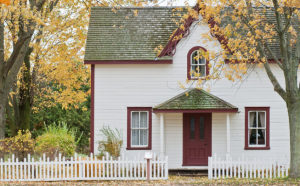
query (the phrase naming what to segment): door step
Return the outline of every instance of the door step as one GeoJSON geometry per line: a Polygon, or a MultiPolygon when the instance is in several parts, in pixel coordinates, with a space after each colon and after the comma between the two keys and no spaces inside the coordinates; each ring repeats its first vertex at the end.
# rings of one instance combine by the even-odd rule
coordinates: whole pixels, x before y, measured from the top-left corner
{"type": "Polygon", "coordinates": [[[169,174],[172,175],[181,176],[196,177],[203,177],[201,176],[205,177],[208,176],[208,171],[206,170],[169,170],[169,174]]]}

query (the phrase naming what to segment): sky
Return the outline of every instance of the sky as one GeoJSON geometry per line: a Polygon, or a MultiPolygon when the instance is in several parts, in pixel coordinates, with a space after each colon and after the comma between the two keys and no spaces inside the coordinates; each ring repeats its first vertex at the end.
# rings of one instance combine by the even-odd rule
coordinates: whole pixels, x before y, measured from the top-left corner
{"type": "Polygon", "coordinates": [[[178,6],[184,6],[186,1],[187,3],[188,1],[189,5],[193,5],[192,6],[196,4],[196,0],[159,0],[159,5],[162,6],[171,6],[169,5],[178,6]]]}

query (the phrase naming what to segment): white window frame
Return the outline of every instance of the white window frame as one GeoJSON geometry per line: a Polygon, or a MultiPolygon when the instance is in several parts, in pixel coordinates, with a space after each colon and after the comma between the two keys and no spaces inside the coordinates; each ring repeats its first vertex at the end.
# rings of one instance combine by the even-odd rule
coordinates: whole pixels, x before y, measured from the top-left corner
{"type": "Polygon", "coordinates": [[[197,60],[197,64],[193,64],[193,57],[192,57],[195,52],[196,52],[198,56],[199,54],[199,50],[196,50],[192,52],[190,56],[190,74],[191,78],[198,78],[205,77],[206,75],[206,64],[207,62],[205,58],[204,57],[205,62],[204,64],[200,64],[200,62],[199,64],[200,58],[197,60]],[[198,67],[198,72],[195,72],[201,75],[199,77],[195,76],[194,77],[193,66],[197,68],[194,68],[197,70],[198,67]],[[204,74],[200,74],[200,66],[204,66],[204,74]]]}
{"type": "MultiPolygon", "coordinates": [[[[266,111],[258,110],[249,110],[248,113],[248,132],[247,130],[248,136],[248,147],[266,147],[267,143],[267,113],[266,111]],[[250,135],[249,131],[253,129],[256,129],[258,131],[258,129],[262,129],[265,130],[264,139],[265,137],[265,143],[264,145],[254,144],[256,145],[250,144],[250,135]],[[265,126],[263,127],[258,127],[258,113],[260,112],[264,112],[265,114],[265,126]],[[250,114],[251,112],[255,112],[256,114],[256,127],[251,127],[250,120],[250,114]]],[[[258,141],[258,133],[257,131],[256,134],[256,144],[258,141]]]]}
{"type": "MultiPolygon", "coordinates": [[[[149,111],[140,111],[136,110],[138,111],[131,111],[131,117],[130,130],[131,140],[130,144],[131,142],[131,147],[135,148],[138,147],[148,147],[149,145],[149,111]],[[147,143],[146,145],[133,145],[133,130],[147,130],[147,143]],[[145,128],[141,128],[140,125],[141,120],[140,113],[143,113],[141,112],[146,112],[147,114],[147,120],[146,118],[147,123],[147,127],[145,128]],[[133,128],[133,123],[132,125],[133,119],[133,114],[134,112],[138,112],[139,114],[139,128],[133,128]]],[[[139,144],[140,144],[141,136],[139,131],[139,144]]]]}

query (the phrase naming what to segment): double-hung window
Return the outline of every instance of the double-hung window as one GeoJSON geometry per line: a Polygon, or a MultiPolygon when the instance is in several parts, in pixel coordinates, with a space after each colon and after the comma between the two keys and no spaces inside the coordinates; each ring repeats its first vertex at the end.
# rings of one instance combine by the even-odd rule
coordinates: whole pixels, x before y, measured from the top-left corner
{"type": "Polygon", "coordinates": [[[127,136],[128,134],[127,141],[127,149],[151,149],[151,122],[152,108],[148,108],[142,107],[139,108],[135,107],[129,107],[128,110],[128,129],[127,136]]]}
{"type": "Polygon", "coordinates": [[[269,108],[267,107],[246,107],[245,110],[246,117],[245,130],[246,128],[245,135],[246,139],[245,140],[245,149],[269,149],[269,108]]]}

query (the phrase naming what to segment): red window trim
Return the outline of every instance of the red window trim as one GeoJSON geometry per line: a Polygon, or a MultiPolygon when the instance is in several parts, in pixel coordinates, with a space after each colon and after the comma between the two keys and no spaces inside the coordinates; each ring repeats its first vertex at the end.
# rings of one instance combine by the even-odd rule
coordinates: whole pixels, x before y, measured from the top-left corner
{"type": "MultiPolygon", "coordinates": [[[[196,50],[202,49],[203,50],[206,52],[208,51],[204,48],[200,46],[196,46],[192,48],[191,48],[188,53],[187,56],[187,76],[188,80],[197,80],[200,78],[192,78],[190,74],[191,63],[190,58],[190,57],[193,51],[194,52],[196,50]]],[[[209,59],[206,59],[206,75],[210,74],[209,73],[209,69],[208,67],[209,61],[209,59]]]]}
{"type": "Polygon", "coordinates": [[[127,150],[151,150],[152,148],[152,107],[127,107],[127,150]],[[131,147],[131,112],[134,111],[148,111],[149,115],[148,121],[149,123],[149,129],[148,142],[148,146],[146,147],[131,147]]]}
{"type": "Polygon", "coordinates": [[[248,150],[269,150],[270,148],[270,107],[245,107],[245,148],[243,149],[248,150]],[[252,147],[248,145],[248,112],[251,111],[266,111],[266,146],[264,147],[252,147]]]}

